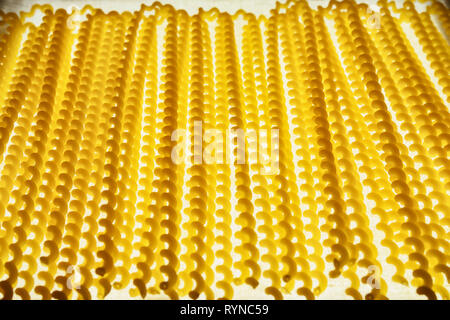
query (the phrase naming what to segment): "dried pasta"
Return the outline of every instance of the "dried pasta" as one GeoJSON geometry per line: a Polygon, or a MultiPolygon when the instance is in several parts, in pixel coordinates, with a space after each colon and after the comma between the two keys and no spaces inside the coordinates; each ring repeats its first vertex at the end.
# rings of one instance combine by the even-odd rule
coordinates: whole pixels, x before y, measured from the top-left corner
{"type": "Polygon", "coordinates": [[[425,1],[418,6],[407,0],[400,6],[385,0],[378,0],[376,12],[363,3],[331,0],[326,8],[292,0],[276,4],[268,16],[238,10],[234,15],[214,9],[191,14],[157,2],[134,12],[107,12],[88,6],[75,13],[39,4],[20,14],[0,12],[0,296],[4,299],[43,299],[166,298],[174,299],[293,298],[388,299],[403,298],[449,299],[450,119],[450,10],[438,1],[425,1]],[[40,13],[40,22],[29,22],[40,13]]]}

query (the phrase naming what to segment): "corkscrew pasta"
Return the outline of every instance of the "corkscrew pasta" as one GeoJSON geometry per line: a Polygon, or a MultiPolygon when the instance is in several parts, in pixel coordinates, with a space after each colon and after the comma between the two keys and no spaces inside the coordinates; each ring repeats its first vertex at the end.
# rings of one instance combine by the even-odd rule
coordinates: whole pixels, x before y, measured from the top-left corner
{"type": "Polygon", "coordinates": [[[376,8],[353,1],[329,1],[326,7],[293,0],[276,4],[267,16],[240,10],[233,14],[213,9],[192,14],[157,2],[133,12],[107,12],[88,6],[72,12],[36,4],[29,12],[0,14],[0,297],[4,299],[94,299],[117,298],[172,299],[295,298],[381,299],[400,298],[449,299],[450,260],[450,113],[450,10],[439,1],[405,2],[401,5],[385,0],[378,0],[376,8]],[[41,15],[37,23],[29,19],[41,15]]]}

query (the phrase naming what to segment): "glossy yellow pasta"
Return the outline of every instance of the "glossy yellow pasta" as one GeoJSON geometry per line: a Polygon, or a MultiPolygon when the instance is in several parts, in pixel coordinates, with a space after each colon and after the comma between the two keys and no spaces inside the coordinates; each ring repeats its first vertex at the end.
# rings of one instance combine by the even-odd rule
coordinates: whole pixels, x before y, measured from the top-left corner
{"type": "Polygon", "coordinates": [[[401,6],[386,0],[379,0],[376,8],[354,2],[330,0],[327,7],[292,0],[274,5],[269,15],[258,15],[240,10],[233,14],[213,9],[192,14],[158,2],[134,12],[104,12],[89,6],[73,13],[39,4],[20,14],[0,12],[0,296],[4,299],[87,299],[122,298],[169,299],[298,298],[378,299],[401,298],[449,299],[450,153],[450,10],[438,1],[424,1],[419,8],[407,0],[401,6]]]}

